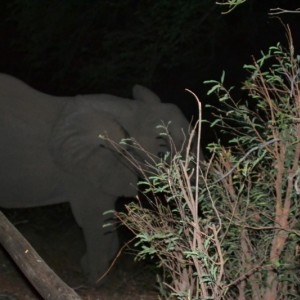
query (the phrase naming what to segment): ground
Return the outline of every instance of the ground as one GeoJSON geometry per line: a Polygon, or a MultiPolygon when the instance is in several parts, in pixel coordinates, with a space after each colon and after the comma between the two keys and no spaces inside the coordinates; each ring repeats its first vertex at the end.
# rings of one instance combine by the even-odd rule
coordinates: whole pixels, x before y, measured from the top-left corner
{"type": "MultiPolygon", "coordinates": [[[[94,288],[87,285],[79,264],[80,258],[84,251],[84,244],[82,234],[80,229],[76,224],[67,206],[60,205],[60,206],[30,209],[14,211],[9,210],[5,210],[5,213],[32,245],[39,254],[58,275],[84,299],[89,300],[104,300],[108,299],[112,300],[117,299],[151,300],[158,299],[158,295],[155,289],[155,275],[150,269],[150,264],[140,263],[134,263],[132,254],[126,253],[121,255],[109,276],[100,287],[94,288]]],[[[30,284],[15,265],[3,248],[0,247],[0,300],[38,300],[42,299],[35,291],[30,284]]]]}

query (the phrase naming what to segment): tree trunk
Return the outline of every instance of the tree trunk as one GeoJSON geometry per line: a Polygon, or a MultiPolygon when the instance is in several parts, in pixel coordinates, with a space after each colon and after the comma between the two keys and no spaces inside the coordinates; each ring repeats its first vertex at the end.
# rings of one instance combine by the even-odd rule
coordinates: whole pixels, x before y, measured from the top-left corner
{"type": "Polygon", "coordinates": [[[82,299],[75,293],[75,291],[65,284],[44,261],[37,253],[28,242],[5,216],[0,210],[0,242],[27,278],[38,292],[44,299],[55,300],[78,300],[82,299]]]}

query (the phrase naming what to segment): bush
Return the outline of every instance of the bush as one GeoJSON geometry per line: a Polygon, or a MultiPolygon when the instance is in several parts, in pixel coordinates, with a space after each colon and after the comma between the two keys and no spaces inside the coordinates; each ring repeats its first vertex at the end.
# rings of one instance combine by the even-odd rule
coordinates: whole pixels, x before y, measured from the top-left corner
{"type": "Polygon", "coordinates": [[[269,48],[268,52],[259,59],[253,59],[253,64],[244,66],[250,73],[250,78],[242,85],[248,96],[246,101],[241,104],[235,101],[230,94],[231,90],[224,87],[224,74],[220,81],[206,81],[212,86],[208,94],[216,93],[221,105],[216,111],[213,127],[220,126],[222,131],[229,137],[229,146],[225,147],[217,143],[208,146],[212,157],[206,162],[200,163],[200,120],[191,134],[184,152],[178,149],[172,159],[167,155],[157,163],[157,158],[151,157],[147,170],[142,167],[141,172],[152,172],[140,185],[152,203],[151,207],[145,208],[139,203],[132,203],[127,206],[127,213],[118,213],[117,217],[136,234],[136,245],[141,249],[137,255],[137,259],[158,257],[157,267],[162,269],[164,275],[161,281],[161,293],[163,298],[186,299],[294,299],[299,297],[299,217],[300,169],[299,165],[300,151],[300,96],[299,57],[295,55],[291,35],[288,29],[289,48],[285,51],[280,44],[269,48]],[[191,153],[192,143],[197,131],[197,150],[195,155],[191,153]],[[165,205],[161,200],[161,192],[165,197],[165,205]]]}
{"type": "Polygon", "coordinates": [[[252,65],[246,65],[245,69],[249,71],[251,76],[244,84],[243,88],[248,94],[249,101],[242,105],[235,102],[221,83],[215,83],[210,92],[216,91],[220,100],[225,105],[226,110],[218,110],[220,116],[214,124],[222,127],[224,131],[234,137],[230,141],[232,146],[227,149],[218,145],[209,145],[216,156],[211,172],[216,184],[209,184],[215,202],[222,219],[226,241],[222,249],[226,259],[225,272],[229,290],[227,295],[234,299],[239,296],[255,299],[290,299],[297,298],[299,275],[296,271],[298,262],[299,224],[297,218],[299,214],[299,193],[298,182],[299,178],[300,130],[299,118],[300,114],[299,71],[299,57],[295,56],[291,35],[288,30],[289,48],[286,52],[279,44],[270,48],[267,54],[262,53],[261,59],[255,60],[252,65]]]}

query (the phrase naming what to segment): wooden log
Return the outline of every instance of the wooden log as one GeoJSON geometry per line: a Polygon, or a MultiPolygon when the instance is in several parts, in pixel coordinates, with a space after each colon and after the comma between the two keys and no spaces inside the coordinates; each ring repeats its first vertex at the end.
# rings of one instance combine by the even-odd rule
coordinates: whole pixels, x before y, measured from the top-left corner
{"type": "Polygon", "coordinates": [[[79,300],[81,299],[78,294],[65,283],[45,262],[37,253],[29,243],[14,226],[5,216],[0,210],[0,242],[33,286],[44,299],[55,300],[79,300]]]}

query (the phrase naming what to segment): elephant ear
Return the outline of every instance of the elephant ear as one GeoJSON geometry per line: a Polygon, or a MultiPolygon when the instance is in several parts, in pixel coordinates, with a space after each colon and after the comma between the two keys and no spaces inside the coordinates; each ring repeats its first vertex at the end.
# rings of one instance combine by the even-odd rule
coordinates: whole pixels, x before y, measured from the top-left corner
{"type": "Polygon", "coordinates": [[[133,88],[133,98],[136,100],[142,101],[149,104],[160,103],[161,101],[159,97],[153,92],[147,88],[143,86],[136,84],[133,88]]]}
{"type": "MultiPolygon", "coordinates": [[[[70,176],[87,182],[97,189],[101,187],[102,191],[113,195],[119,188],[125,188],[125,182],[114,181],[113,178],[125,178],[134,181],[135,177],[128,173],[128,169],[123,167],[122,159],[118,153],[113,150],[111,144],[105,140],[100,138],[99,135],[103,135],[108,137],[117,143],[123,138],[127,137],[126,131],[112,116],[107,113],[96,111],[82,103],[78,105],[71,103],[63,112],[53,129],[50,141],[50,151],[55,162],[58,167],[70,176]]],[[[129,181],[126,181],[127,186],[129,181]]]]}

